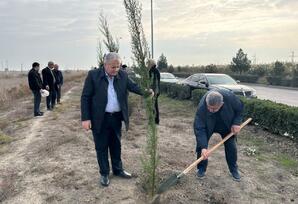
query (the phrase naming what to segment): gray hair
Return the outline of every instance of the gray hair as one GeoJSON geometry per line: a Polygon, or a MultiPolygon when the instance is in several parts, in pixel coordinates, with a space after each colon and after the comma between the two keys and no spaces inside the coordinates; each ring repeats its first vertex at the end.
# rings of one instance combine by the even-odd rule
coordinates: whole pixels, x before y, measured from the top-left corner
{"type": "Polygon", "coordinates": [[[223,104],[223,98],[222,94],[221,94],[217,91],[211,91],[211,93],[210,91],[206,97],[206,101],[207,105],[212,106],[217,106],[223,104]]]}
{"type": "Polygon", "coordinates": [[[119,60],[117,61],[121,62],[121,58],[119,54],[115,52],[111,52],[107,54],[104,56],[104,64],[108,63],[109,62],[115,60],[119,60]]]}
{"type": "Polygon", "coordinates": [[[53,61],[49,61],[48,64],[48,66],[53,65],[54,65],[54,62],[53,61]]]}
{"type": "Polygon", "coordinates": [[[153,59],[148,59],[147,64],[148,67],[151,68],[154,66],[156,66],[156,61],[153,59]]]}

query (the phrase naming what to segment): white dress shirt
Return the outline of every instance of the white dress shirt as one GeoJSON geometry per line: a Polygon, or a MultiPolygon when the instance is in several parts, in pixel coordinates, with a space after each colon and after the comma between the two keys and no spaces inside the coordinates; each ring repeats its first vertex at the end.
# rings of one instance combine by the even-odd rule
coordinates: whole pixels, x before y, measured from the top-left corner
{"type": "Polygon", "coordinates": [[[106,76],[109,83],[108,86],[108,94],[107,92],[108,97],[108,101],[106,107],[105,112],[113,113],[116,112],[120,112],[121,110],[120,106],[115,89],[114,88],[114,77],[110,78],[106,72],[106,76]]]}

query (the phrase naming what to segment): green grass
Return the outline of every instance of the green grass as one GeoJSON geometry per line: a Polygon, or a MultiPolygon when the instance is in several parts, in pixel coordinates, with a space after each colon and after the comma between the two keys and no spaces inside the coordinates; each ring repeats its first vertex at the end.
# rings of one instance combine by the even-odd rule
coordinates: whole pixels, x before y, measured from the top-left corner
{"type": "Polygon", "coordinates": [[[174,113],[177,112],[179,112],[179,114],[183,113],[183,115],[190,116],[192,116],[193,117],[197,110],[197,107],[194,106],[191,100],[180,100],[172,99],[164,95],[160,95],[158,99],[159,101],[159,106],[166,104],[166,109],[167,109],[174,113]]]}
{"type": "Polygon", "coordinates": [[[0,146],[2,144],[6,144],[12,142],[13,140],[11,137],[6,135],[2,133],[0,133],[0,146]]]}
{"type": "Polygon", "coordinates": [[[279,163],[282,166],[288,169],[292,169],[294,170],[298,168],[298,161],[289,157],[290,156],[283,154],[281,154],[277,156],[276,159],[279,163]]]}

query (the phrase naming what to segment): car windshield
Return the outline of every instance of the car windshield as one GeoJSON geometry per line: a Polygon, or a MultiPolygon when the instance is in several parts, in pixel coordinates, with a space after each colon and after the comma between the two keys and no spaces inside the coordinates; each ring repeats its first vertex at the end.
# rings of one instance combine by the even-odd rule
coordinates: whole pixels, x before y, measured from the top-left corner
{"type": "Polygon", "coordinates": [[[233,85],[237,84],[236,81],[229,76],[227,75],[208,75],[206,76],[209,83],[210,84],[228,84],[233,85]]]}
{"type": "Polygon", "coordinates": [[[175,79],[175,76],[173,74],[167,73],[161,73],[161,78],[164,79],[175,79]]]}

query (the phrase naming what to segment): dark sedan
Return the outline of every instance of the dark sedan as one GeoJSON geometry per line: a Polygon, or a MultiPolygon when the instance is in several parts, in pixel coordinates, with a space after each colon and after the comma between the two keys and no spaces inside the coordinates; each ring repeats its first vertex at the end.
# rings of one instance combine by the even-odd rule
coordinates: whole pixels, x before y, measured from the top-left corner
{"type": "Polygon", "coordinates": [[[239,95],[244,96],[249,98],[252,97],[256,97],[256,90],[248,86],[237,84],[240,82],[238,81],[236,82],[233,78],[225,74],[205,73],[201,73],[199,74],[194,74],[185,79],[180,82],[181,84],[190,86],[192,88],[190,89],[195,89],[200,88],[209,90],[216,89],[226,89],[232,91],[237,95],[239,95]]]}

